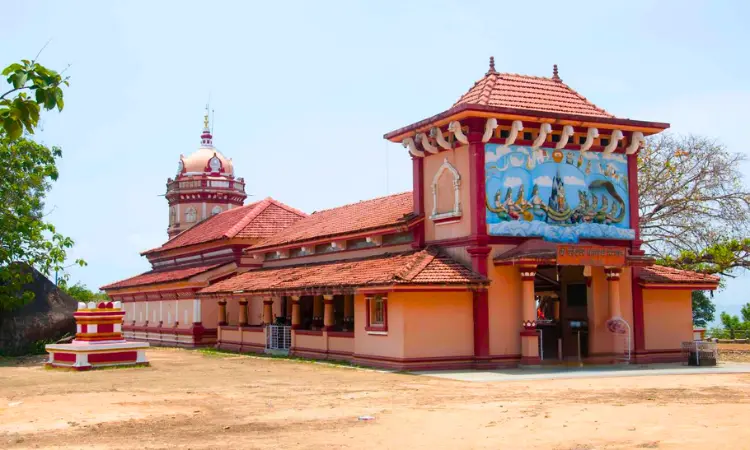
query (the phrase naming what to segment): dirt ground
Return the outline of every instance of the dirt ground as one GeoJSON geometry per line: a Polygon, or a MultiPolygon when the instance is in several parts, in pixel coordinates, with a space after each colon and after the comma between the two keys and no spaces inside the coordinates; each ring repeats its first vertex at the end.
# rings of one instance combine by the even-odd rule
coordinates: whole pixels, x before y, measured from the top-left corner
{"type": "Polygon", "coordinates": [[[211,355],[189,350],[153,349],[147,352],[153,367],[76,373],[41,368],[38,359],[0,363],[0,448],[222,448],[260,449],[271,448],[386,448],[597,449],[655,448],[664,449],[747,448],[750,437],[747,418],[750,413],[750,375],[687,375],[479,383],[463,382],[306,362],[233,355],[211,355]],[[369,414],[373,420],[357,420],[369,414]]]}

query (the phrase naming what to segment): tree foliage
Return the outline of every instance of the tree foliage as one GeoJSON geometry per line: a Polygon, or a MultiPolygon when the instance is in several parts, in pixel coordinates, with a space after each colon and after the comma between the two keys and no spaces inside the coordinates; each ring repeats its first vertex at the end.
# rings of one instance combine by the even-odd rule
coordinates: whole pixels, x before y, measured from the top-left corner
{"type": "Polygon", "coordinates": [[[692,291],[692,303],[693,325],[700,327],[705,327],[714,320],[716,308],[712,301],[704,291],[692,291]]]}
{"type": "Polygon", "coordinates": [[[708,139],[694,136],[678,137],[668,134],[661,134],[649,139],[647,146],[641,151],[638,158],[641,236],[647,251],[657,257],[663,264],[702,272],[729,275],[733,269],[750,267],[750,205],[750,190],[744,185],[741,167],[748,160],[742,154],[729,152],[724,146],[708,139]]]}
{"type": "MultiPolygon", "coordinates": [[[[64,109],[62,86],[68,86],[68,81],[55,71],[48,69],[34,61],[23,60],[19,63],[12,64],[2,71],[10,88],[0,96],[0,162],[0,220],[0,309],[11,309],[31,300],[33,293],[21,291],[22,286],[31,281],[28,271],[23,271],[21,262],[31,265],[47,275],[56,270],[63,270],[66,257],[66,250],[72,247],[73,241],[57,232],[54,226],[46,220],[43,212],[45,196],[50,187],[50,183],[58,178],[56,163],[61,156],[61,150],[56,147],[50,148],[30,139],[38,124],[41,110],[64,109]]],[[[81,259],[76,264],[85,265],[81,259]]]]}
{"type": "Polygon", "coordinates": [[[81,302],[87,303],[93,301],[99,301],[108,300],[108,296],[103,291],[95,292],[88,289],[87,286],[79,282],[69,286],[64,280],[59,287],[70,296],[81,302]]]}

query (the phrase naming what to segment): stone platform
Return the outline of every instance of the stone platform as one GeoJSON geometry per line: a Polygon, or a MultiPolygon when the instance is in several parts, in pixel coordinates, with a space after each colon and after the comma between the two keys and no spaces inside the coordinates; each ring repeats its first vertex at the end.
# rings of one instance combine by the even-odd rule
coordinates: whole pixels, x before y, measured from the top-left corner
{"type": "Polygon", "coordinates": [[[77,325],[76,339],[70,344],[50,344],[45,347],[49,354],[48,367],[65,368],[77,370],[87,370],[95,368],[113,366],[145,366],[149,364],[145,356],[145,350],[149,347],[149,343],[125,341],[122,336],[122,324],[125,313],[120,302],[103,302],[97,303],[92,302],[87,304],[83,303],[78,303],[78,309],[74,315],[77,325]]]}

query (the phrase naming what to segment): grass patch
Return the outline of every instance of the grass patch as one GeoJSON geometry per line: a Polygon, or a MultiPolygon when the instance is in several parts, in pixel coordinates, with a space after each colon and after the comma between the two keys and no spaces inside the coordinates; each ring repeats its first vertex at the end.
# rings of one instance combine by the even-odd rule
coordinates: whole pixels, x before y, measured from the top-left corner
{"type": "Polygon", "coordinates": [[[251,353],[242,353],[210,347],[203,347],[196,350],[202,354],[209,357],[242,357],[264,359],[268,359],[283,360],[302,363],[327,365],[339,367],[366,369],[367,368],[347,361],[331,360],[318,360],[296,356],[285,355],[281,354],[251,353]]]}

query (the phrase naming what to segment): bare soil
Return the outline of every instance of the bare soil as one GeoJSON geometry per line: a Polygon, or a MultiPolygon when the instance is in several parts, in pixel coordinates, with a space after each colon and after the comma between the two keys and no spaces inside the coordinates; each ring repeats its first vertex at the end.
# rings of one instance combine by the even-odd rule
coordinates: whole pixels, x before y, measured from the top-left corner
{"type": "Polygon", "coordinates": [[[147,352],[153,367],[95,371],[79,373],[40,368],[41,359],[12,360],[0,365],[0,448],[183,448],[200,449],[231,448],[254,449],[279,448],[361,448],[612,449],[653,448],[666,449],[747,448],[750,437],[747,418],[750,413],[750,375],[687,375],[479,383],[453,381],[423,376],[389,373],[324,364],[236,355],[211,355],[189,350],[153,349],[147,352]],[[361,416],[372,416],[373,420],[357,420],[361,416]]]}

